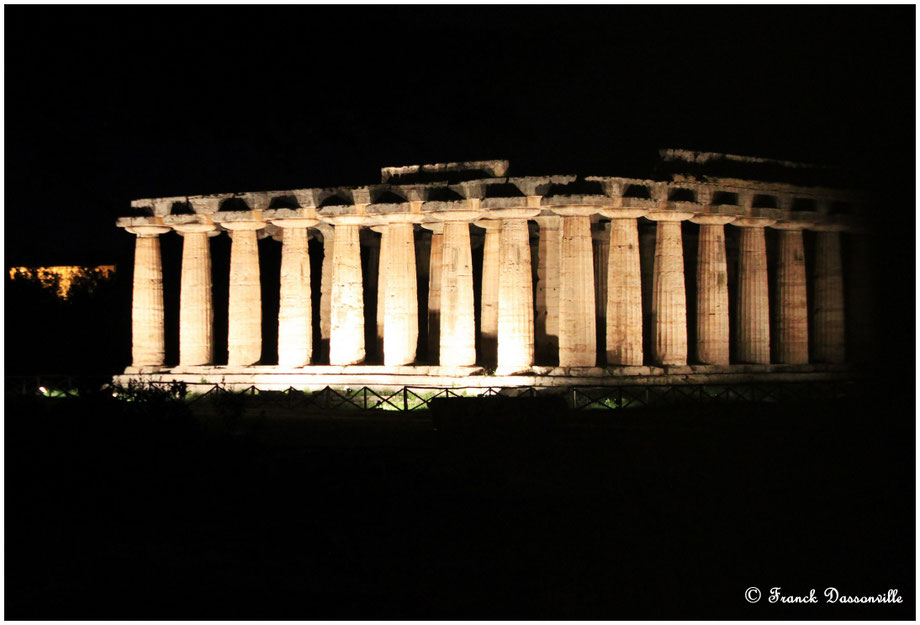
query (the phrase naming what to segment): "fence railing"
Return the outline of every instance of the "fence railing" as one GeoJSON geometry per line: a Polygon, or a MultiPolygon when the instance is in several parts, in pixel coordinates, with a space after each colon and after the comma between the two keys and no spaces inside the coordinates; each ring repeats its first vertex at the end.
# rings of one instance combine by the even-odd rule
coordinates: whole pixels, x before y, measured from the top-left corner
{"type": "Polygon", "coordinates": [[[5,381],[7,395],[41,396],[50,398],[77,397],[90,392],[111,392],[114,397],[136,401],[145,399],[145,393],[166,396],[200,406],[215,402],[250,401],[298,412],[377,412],[388,411],[409,412],[429,409],[432,401],[441,398],[464,397],[519,397],[564,396],[569,409],[579,411],[663,407],[699,404],[755,403],[817,401],[856,398],[865,392],[863,383],[855,379],[785,382],[762,382],[719,384],[686,384],[536,387],[456,387],[404,386],[392,390],[365,386],[354,388],[335,388],[328,386],[316,391],[302,390],[293,387],[283,390],[260,389],[254,386],[234,391],[215,383],[202,393],[201,385],[195,385],[196,392],[190,393],[183,383],[146,383],[122,387],[114,386],[103,376],[8,376],[5,381]]]}

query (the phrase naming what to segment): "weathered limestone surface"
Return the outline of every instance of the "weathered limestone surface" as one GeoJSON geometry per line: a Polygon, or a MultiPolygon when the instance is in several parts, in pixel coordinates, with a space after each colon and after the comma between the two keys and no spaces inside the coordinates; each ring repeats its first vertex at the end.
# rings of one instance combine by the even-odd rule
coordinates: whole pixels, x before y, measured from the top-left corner
{"type": "Polygon", "coordinates": [[[441,288],[443,237],[443,226],[439,224],[432,224],[438,228],[432,231],[429,260],[428,319],[428,359],[437,363],[440,347],[440,326],[441,288]]]}
{"type": "Polygon", "coordinates": [[[441,282],[440,335],[439,364],[443,366],[470,366],[476,363],[475,338],[475,315],[470,233],[468,221],[445,221],[443,229],[441,282]]]}
{"type": "Polygon", "coordinates": [[[655,249],[653,276],[652,307],[653,340],[652,345],[654,362],[663,365],[686,365],[688,348],[687,341],[687,322],[681,225],[680,220],[663,219],[658,221],[655,249]]]}
{"type": "Polygon", "coordinates": [[[357,364],[363,361],[365,357],[363,293],[359,233],[359,226],[351,223],[335,224],[332,271],[330,347],[330,364],[335,365],[357,364]]]}
{"type": "Polygon", "coordinates": [[[601,353],[606,353],[606,318],[608,283],[608,269],[610,242],[609,230],[611,225],[607,223],[603,228],[593,231],[593,250],[596,320],[595,320],[597,339],[597,350],[601,353]]]}
{"type": "Polygon", "coordinates": [[[376,351],[381,361],[384,354],[384,347],[387,289],[387,259],[389,255],[389,227],[381,226],[372,229],[381,233],[378,254],[377,280],[376,319],[376,351]]]}
{"type": "Polygon", "coordinates": [[[724,221],[708,222],[704,220],[693,220],[700,223],[697,256],[696,287],[697,291],[696,338],[696,348],[697,358],[701,364],[729,365],[730,351],[729,302],[724,221]]]}
{"type": "Polygon", "coordinates": [[[510,218],[502,221],[500,230],[501,246],[498,304],[498,368],[508,370],[530,367],[534,362],[534,318],[531,252],[527,220],[510,218]]]}
{"type": "Polygon", "coordinates": [[[775,304],[776,316],[775,356],[776,362],[784,364],[807,364],[809,355],[807,293],[805,256],[802,229],[781,229],[779,233],[779,253],[776,280],[776,300],[775,304]]]}
{"type": "Polygon", "coordinates": [[[559,366],[564,367],[593,367],[596,363],[596,343],[593,252],[589,215],[567,215],[563,217],[561,252],[559,318],[559,366]]]}
{"type": "Polygon", "coordinates": [[[840,238],[840,233],[835,231],[820,231],[816,233],[814,283],[814,358],[815,362],[840,363],[845,362],[844,323],[844,298],[840,238]]]}
{"type": "Polygon", "coordinates": [[[732,223],[740,227],[739,263],[738,276],[738,301],[735,325],[736,333],[736,351],[739,362],[757,364],[768,364],[770,360],[770,340],[768,278],[764,225],[750,225],[740,220],[732,223]]]}
{"type": "Polygon", "coordinates": [[[261,290],[257,235],[256,231],[265,225],[260,222],[228,222],[223,225],[231,231],[231,254],[228,322],[228,366],[244,366],[256,363],[261,359],[261,290]]]}
{"type": "Polygon", "coordinates": [[[180,351],[179,362],[180,366],[194,366],[211,364],[213,360],[213,319],[211,262],[209,238],[214,226],[198,224],[174,227],[183,237],[180,295],[180,325],[179,329],[180,351]]]}
{"type": "Polygon", "coordinates": [[[558,362],[559,318],[559,284],[562,236],[562,218],[558,216],[543,216],[535,218],[540,227],[538,248],[537,281],[535,300],[536,315],[535,322],[535,353],[540,362],[551,363],[558,362]]]}
{"type": "Polygon", "coordinates": [[[309,364],[312,358],[312,324],[311,277],[308,247],[308,230],[306,226],[296,227],[284,226],[282,230],[282,255],[281,259],[278,350],[279,366],[294,367],[301,367],[309,364]]]}
{"type": "Polygon", "coordinates": [[[164,366],[165,359],[163,287],[160,245],[158,235],[169,231],[169,228],[139,227],[128,229],[136,235],[133,282],[132,315],[132,361],[134,367],[155,367],[164,366]]]}
{"type": "Polygon", "coordinates": [[[320,327],[320,334],[322,339],[329,340],[331,333],[331,313],[332,279],[335,234],[334,227],[320,223],[319,229],[323,237],[323,261],[321,267],[320,327]]]}
{"type": "Polygon", "coordinates": [[[481,220],[474,224],[486,230],[483,251],[481,293],[480,333],[481,357],[482,362],[494,367],[498,361],[499,305],[499,284],[500,262],[500,244],[504,246],[504,238],[501,233],[502,227],[502,220],[481,220]]]}
{"type": "Polygon", "coordinates": [[[642,293],[637,218],[611,219],[610,231],[609,256],[607,275],[606,339],[606,355],[608,365],[641,366],[643,361],[642,293]]]}
{"type": "Polygon", "coordinates": [[[381,278],[385,276],[384,341],[384,365],[395,366],[409,364],[415,361],[418,341],[418,317],[417,280],[413,223],[392,223],[386,226],[386,247],[381,244],[382,262],[381,278]]]}

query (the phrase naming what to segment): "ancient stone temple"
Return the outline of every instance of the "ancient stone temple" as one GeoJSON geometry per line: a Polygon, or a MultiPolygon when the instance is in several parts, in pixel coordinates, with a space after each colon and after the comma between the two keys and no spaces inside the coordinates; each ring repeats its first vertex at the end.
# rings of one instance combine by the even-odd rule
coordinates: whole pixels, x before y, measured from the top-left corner
{"type": "Polygon", "coordinates": [[[846,297],[868,286],[857,266],[844,277],[845,251],[862,246],[859,196],[839,187],[706,174],[706,164],[728,165],[729,174],[753,165],[797,173],[799,164],[714,154],[662,151],[662,167],[649,179],[580,175],[510,176],[508,161],[486,161],[383,168],[380,184],[157,198],[132,201],[134,216],[119,218],[117,225],[136,237],[132,313],[132,364],[119,379],[257,386],[263,388],[418,384],[472,386],[642,383],[747,379],[759,376],[788,380],[834,375],[848,366],[847,325],[868,322],[848,319],[846,297]],[[216,353],[211,238],[230,237],[226,349],[216,353]],[[276,318],[263,315],[265,267],[260,267],[259,242],[267,237],[279,243],[280,271],[276,318]],[[164,289],[179,289],[178,361],[166,363],[164,289]],[[160,237],[182,236],[180,284],[163,284],[160,237]],[[277,332],[277,351],[262,349],[265,332],[277,332]]]}

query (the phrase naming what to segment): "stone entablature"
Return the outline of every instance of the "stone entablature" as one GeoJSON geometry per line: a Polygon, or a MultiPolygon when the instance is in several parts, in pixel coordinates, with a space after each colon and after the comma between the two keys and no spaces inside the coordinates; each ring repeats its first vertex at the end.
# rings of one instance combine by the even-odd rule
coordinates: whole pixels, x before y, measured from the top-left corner
{"type": "Polygon", "coordinates": [[[842,363],[845,356],[840,232],[861,232],[861,197],[845,190],[731,179],[704,179],[675,175],[669,181],[603,176],[507,176],[508,161],[471,162],[383,168],[382,184],[140,199],[130,205],[145,215],[120,218],[116,224],[137,236],[133,314],[134,373],[164,369],[162,276],[157,235],[173,230],[184,237],[180,326],[180,367],[214,365],[209,237],[228,231],[231,237],[228,368],[251,367],[263,357],[260,276],[257,240],[269,236],[282,243],[278,367],[301,368],[316,362],[311,317],[314,282],[320,289],[320,336],[329,342],[328,362],[335,367],[365,363],[365,287],[376,288],[377,339],[385,367],[416,365],[420,316],[429,320],[427,344],[440,366],[462,369],[484,364],[506,373],[530,370],[540,355],[552,352],[561,368],[596,367],[599,348],[607,365],[625,367],[707,365],[842,363]],[[725,225],[732,225],[740,242],[736,315],[729,321],[725,225]],[[817,231],[811,351],[802,230],[817,231]],[[700,226],[695,285],[684,280],[683,224],[686,220],[700,226]],[[769,301],[765,227],[781,232],[776,302],[769,301]],[[481,309],[474,307],[471,225],[484,230],[481,309]],[[654,267],[650,274],[640,267],[638,221],[655,225],[654,267]],[[314,236],[323,240],[323,271],[312,278],[307,241],[314,236]],[[688,343],[687,289],[696,289],[695,346],[688,343]],[[428,310],[420,309],[417,287],[423,273],[428,282],[428,310]],[[372,265],[362,269],[361,247],[374,238],[372,265]],[[427,238],[422,258],[416,250],[421,233],[427,238]],[[474,319],[481,319],[478,354],[474,319]]]}

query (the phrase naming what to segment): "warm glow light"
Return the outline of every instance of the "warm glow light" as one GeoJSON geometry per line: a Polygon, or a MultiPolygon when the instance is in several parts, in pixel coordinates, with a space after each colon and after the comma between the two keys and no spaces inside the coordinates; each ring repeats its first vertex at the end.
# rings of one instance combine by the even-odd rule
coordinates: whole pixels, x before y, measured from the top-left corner
{"type": "Polygon", "coordinates": [[[57,296],[63,299],[67,299],[71,286],[75,279],[93,274],[103,279],[110,279],[115,271],[115,265],[103,265],[94,267],[88,266],[61,266],[39,267],[13,267],[8,270],[11,280],[23,279],[39,280],[47,289],[57,285],[57,296]]]}

